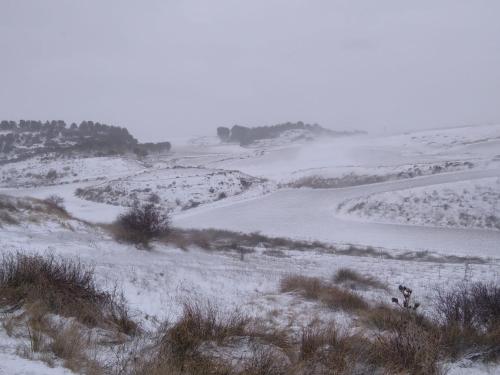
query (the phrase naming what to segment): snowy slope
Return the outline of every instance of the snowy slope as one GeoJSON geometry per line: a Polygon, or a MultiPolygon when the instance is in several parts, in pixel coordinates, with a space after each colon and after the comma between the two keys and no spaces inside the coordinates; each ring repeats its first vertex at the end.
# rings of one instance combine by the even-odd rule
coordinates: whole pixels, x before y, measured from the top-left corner
{"type": "MultiPolygon", "coordinates": [[[[341,255],[320,251],[282,250],[276,253],[267,252],[257,246],[243,257],[235,252],[204,251],[194,248],[186,251],[155,243],[152,252],[139,251],[133,246],[117,243],[105,232],[98,228],[81,224],[81,226],[54,225],[52,221],[40,220],[28,225],[6,225],[1,229],[0,246],[5,251],[22,251],[26,253],[53,254],[80,260],[95,267],[99,285],[106,290],[120,289],[137,317],[145,327],[154,327],[165,318],[174,323],[178,317],[186,298],[209,299],[221,308],[238,308],[272,326],[291,329],[297,332],[313,320],[326,322],[335,319],[339,325],[356,326],[355,320],[342,312],[334,312],[291,295],[279,293],[279,281],[283,276],[293,273],[319,277],[328,281],[336,271],[343,267],[352,268],[365,275],[376,277],[389,286],[389,290],[368,290],[359,292],[374,302],[389,300],[399,284],[409,284],[424,306],[430,306],[435,286],[450,286],[465,280],[500,281],[500,259],[484,259],[484,263],[468,263],[459,259],[452,261],[438,259],[434,261],[402,260],[389,260],[378,257],[376,252],[369,256],[341,255]]],[[[16,350],[24,342],[20,339],[8,338],[0,328],[0,357],[6,361],[0,363],[0,374],[62,374],[66,372],[58,367],[52,371],[39,362],[31,362],[15,356],[16,350]]]]}
{"type": "Polygon", "coordinates": [[[204,168],[176,167],[172,168],[164,168],[133,175],[77,190],[77,196],[92,201],[121,206],[132,206],[135,201],[152,201],[170,209],[181,210],[192,208],[204,203],[220,200],[232,196],[244,193],[250,189],[258,189],[262,194],[272,189],[272,185],[268,184],[263,180],[244,174],[238,171],[208,169],[204,168]]]}
{"type": "Polygon", "coordinates": [[[145,168],[142,164],[135,159],[123,157],[105,157],[69,158],[55,157],[50,155],[43,157],[39,156],[23,161],[7,164],[0,166],[0,186],[5,187],[25,187],[36,186],[57,185],[70,183],[85,182],[95,180],[104,180],[139,172],[145,168]]]}

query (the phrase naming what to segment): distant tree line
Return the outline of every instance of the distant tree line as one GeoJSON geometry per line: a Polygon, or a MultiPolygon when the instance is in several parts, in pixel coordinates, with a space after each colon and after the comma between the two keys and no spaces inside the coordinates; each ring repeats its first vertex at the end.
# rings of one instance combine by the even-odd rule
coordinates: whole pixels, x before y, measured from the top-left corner
{"type": "Polygon", "coordinates": [[[231,129],[227,127],[217,127],[217,136],[224,142],[233,142],[238,143],[241,145],[247,145],[258,140],[276,138],[286,131],[300,129],[307,130],[316,135],[326,135],[333,136],[350,134],[347,132],[339,132],[324,128],[317,124],[306,124],[301,121],[294,123],[290,122],[269,126],[252,127],[252,128],[238,125],[234,125],[231,129]]]}
{"type": "Polygon", "coordinates": [[[46,152],[74,152],[91,153],[97,156],[120,154],[128,152],[134,152],[139,155],[146,155],[150,153],[159,153],[168,152],[171,147],[170,142],[152,143],[140,143],[123,127],[113,126],[91,121],[83,121],[79,124],[73,123],[67,126],[65,122],[60,120],[46,121],[22,120],[18,122],[5,120],[0,122],[0,156],[9,155],[16,159],[46,152]]]}

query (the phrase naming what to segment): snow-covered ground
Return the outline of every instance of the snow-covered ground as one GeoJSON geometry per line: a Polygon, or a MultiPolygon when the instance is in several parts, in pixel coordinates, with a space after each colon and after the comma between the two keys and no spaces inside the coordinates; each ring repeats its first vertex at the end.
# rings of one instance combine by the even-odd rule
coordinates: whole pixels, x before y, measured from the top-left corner
{"type": "Polygon", "coordinates": [[[0,186],[7,187],[23,187],[66,184],[70,183],[85,182],[95,180],[104,180],[125,176],[142,171],[146,168],[135,159],[122,157],[94,157],[72,158],[42,157],[38,156],[33,158],[0,166],[0,186]]]}
{"type": "Polygon", "coordinates": [[[256,190],[263,194],[273,189],[273,185],[267,183],[263,180],[247,175],[237,171],[177,166],[172,168],[162,168],[105,182],[78,190],[77,195],[88,200],[120,206],[132,206],[135,201],[152,201],[170,209],[185,210],[205,203],[219,200],[243,193],[249,190],[256,190]]]}
{"type": "MultiPolygon", "coordinates": [[[[177,147],[168,156],[140,161],[126,158],[36,159],[0,166],[1,194],[45,198],[54,194],[63,197],[68,211],[77,218],[93,222],[112,222],[134,199],[149,200],[154,192],[166,204],[178,199],[186,209],[173,214],[174,225],[186,228],[220,228],[246,232],[259,231],[266,234],[332,243],[343,248],[348,245],[373,246],[377,250],[364,256],[311,250],[291,250],[269,252],[258,246],[244,256],[236,252],[209,252],[195,248],[185,251],[170,245],[154,243],[152,251],[141,251],[130,245],[118,243],[101,228],[75,220],[67,222],[41,218],[16,224],[3,223],[0,227],[0,248],[2,252],[50,253],[78,259],[95,266],[99,285],[109,291],[118,286],[142,323],[151,327],[164,318],[175,321],[186,297],[209,299],[224,307],[237,307],[276,326],[290,326],[297,329],[314,319],[334,319],[345,325],[356,324],[347,314],[330,311],[295,296],[278,292],[281,276],[293,273],[319,277],[328,281],[338,268],[347,267],[366,275],[377,277],[389,287],[389,291],[375,290],[360,292],[372,301],[388,301],[399,284],[409,284],[425,309],[429,306],[434,287],[454,285],[462,281],[500,281],[500,232],[485,225],[486,216],[500,216],[498,200],[500,189],[500,125],[430,131],[388,136],[361,135],[308,142],[284,142],[264,143],[248,148],[220,143],[208,137],[177,147]],[[304,176],[335,178],[346,176],[383,176],[374,184],[356,180],[347,187],[322,189],[282,187],[304,176]],[[460,216],[460,210],[484,219],[464,223],[458,227],[442,227],[449,222],[447,213],[460,216]],[[363,210],[362,217],[344,212],[362,202],[367,208],[380,202],[385,211],[363,210]],[[74,195],[77,190],[95,192],[96,196],[74,195]],[[57,170],[56,179],[46,179],[49,170],[57,170]],[[394,255],[392,259],[380,255],[383,251],[394,255]],[[375,214],[377,223],[364,217],[375,214]],[[408,174],[416,168],[425,172],[408,174]],[[186,207],[189,200],[200,203],[186,207]],[[398,178],[384,178],[402,173],[398,178]],[[398,215],[390,214],[396,206],[398,215]],[[414,254],[405,258],[397,255],[414,254]]],[[[63,374],[67,371],[19,358],[15,353],[19,342],[6,336],[0,327],[0,374],[63,374]]],[[[489,373],[473,364],[474,369],[453,366],[449,374],[489,373]]]]}
{"type": "Polygon", "coordinates": [[[339,204],[339,212],[357,217],[379,222],[399,223],[417,225],[470,228],[476,228],[500,230],[500,178],[485,178],[487,179],[470,180],[409,189],[394,192],[380,193],[348,200],[339,204]]]}

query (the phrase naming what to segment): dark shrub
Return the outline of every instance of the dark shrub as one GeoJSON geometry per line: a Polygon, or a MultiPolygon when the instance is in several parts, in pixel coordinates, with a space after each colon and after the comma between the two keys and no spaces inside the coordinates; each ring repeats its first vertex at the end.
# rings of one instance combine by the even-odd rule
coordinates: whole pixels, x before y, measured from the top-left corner
{"type": "Polygon", "coordinates": [[[46,175],[46,179],[51,180],[55,180],[58,176],[58,174],[56,170],[54,169],[50,169],[46,175]]]}
{"type": "Polygon", "coordinates": [[[443,337],[443,344],[449,355],[456,358],[465,353],[472,351],[480,353],[487,360],[493,360],[500,357],[500,287],[494,284],[475,283],[471,284],[461,284],[451,290],[443,291],[438,291],[436,301],[437,318],[442,325],[443,337]]]}
{"type": "Polygon", "coordinates": [[[51,195],[45,199],[44,198],[44,202],[48,205],[48,207],[54,210],[58,210],[62,212],[66,213],[66,210],[64,206],[64,199],[61,197],[57,195],[51,195]]]}
{"type": "Polygon", "coordinates": [[[119,216],[115,223],[115,235],[117,239],[140,245],[148,246],[151,240],[170,233],[170,219],[168,213],[164,211],[158,206],[152,203],[146,203],[141,205],[137,203],[125,213],[119,216]]]}

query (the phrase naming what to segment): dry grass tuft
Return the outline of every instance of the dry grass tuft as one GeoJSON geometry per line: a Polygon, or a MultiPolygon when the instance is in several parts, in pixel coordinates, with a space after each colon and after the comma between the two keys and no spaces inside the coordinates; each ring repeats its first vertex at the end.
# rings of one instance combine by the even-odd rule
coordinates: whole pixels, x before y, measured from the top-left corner
{"type": "Polygon", "coordinates": [[[282,249],[293,250],[332,249],[329,245],[317,242],[300,241],[279,237],[268,237],[257,232],[249,233],[245,233],[214,229],[204,229],[200,230],[194,229],[183,229],[175,228],[169,233],[161,238],[162,242],[175,245],[186,250],[189,246],[193,246],[208,250],[234,250],[238,248],[254,248],[258,246],[268,249],[278,250],[282,249]]]}
{"type": "Polygon", "coordinates": [[[299,353],[299,361],[297,367],[302,368],[304,373],[345,375],[359,373],[372,373],[371,365],[366,362],[367,356],[367,351],[371,344],[368,340],[357,334],[351,335],[339,331],[334,324],[323,327],[314,326],[303,329],[300,340],[299,353]]]}
{"type": "Polygon", "coordinates": [[[318,278],[295,275],[285,277],[281,281],[281,292],[294,292],[299,294],[306,299],[317,300],[321,302],[331,309],[339,309],[348,311],[365,310],[369,308],[369,305],[363,298],[356,294],[325,282],[318,278]]]}
{"type": "Polygon", "coordinates": [[[440,334],[439,330],[432,330],[426,329],[414,319],[409,318],[408,320],[394,326],[388,331],[378,335],[371,346],[370,357],[374,363],[383,367],[391,373],[410,373],[416,375],[428,375],[441,374],[441,369],[439,363],[441,355],[439,348],[440,344],[440,334]]]}
{"type": "Polygon", "coordinates": [[[96,286],[94,280],[94,271],[79,262],[63,259],[57,259],[53,256],[27,255],[18,252],[17,254],[5,254],[0,261],[0,305],[14,311],[22,306],[38,306],[48,312],[67,317],[73,317],[82,323],[90,327],[112,327],[127,328],[126,333],[131,334],[137,329],[137,325],[129,318],[124,303],[116,300],[111,294],[100,291],[96,286]]]}
{"type": "Polygon", "coordinates": [[[66,326],[60,326],[53,330],[52,341],[49,346],[51,352],[59,358],[64,360],[64,366],[74,372],[100,374],[104,372],[103,368],[95,361],[89,358],[88,352],[90,352],[92,347],[95,343],[91,334],[85,331],[76,323],[71,323],[66,326]]]}
{"type": "Polygon", "coordinates": [[[164,351],[167,350],[176,358],[183,358],[192,356],[198,354],[197,350],[200,344],[207,341],[214,341],[220,344],[229,337],[236,336],[244,336],[249,319],[236,312],[230,313],[226,313],[222,312],[210,303],[190,302],[185,304],[182,317],[167,333],[162,340],[164,351]]]}
{"type": "Polygon", "coordinates": [[[334,282],[337,283],[342,284],[354,290],[359,289],[377,289],[388,290],[387,286],[383,284],[380,280],[370,276],[366,276],[362,275],[356,271],[348,268],[342,268],[337,271],[334,277],[334,282]]]}

